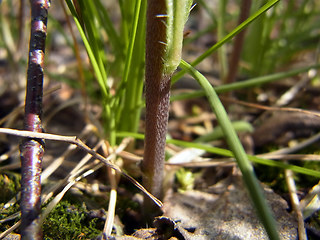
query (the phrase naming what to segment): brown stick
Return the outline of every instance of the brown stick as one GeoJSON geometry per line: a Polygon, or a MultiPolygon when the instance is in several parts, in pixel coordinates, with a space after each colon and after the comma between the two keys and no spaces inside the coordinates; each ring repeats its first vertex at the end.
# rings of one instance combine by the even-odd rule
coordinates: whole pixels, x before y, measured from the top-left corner
{"type": "MultiPolygon", "coordinates": [[[[30,0],[31,8],[31,30],[29,52],[29,57],[27,75],[27,86],[25,104],[25,111],[24,126],[25,130],[36,132],[42,132],[42,126],[41,122],[43,89],[43,71],[45,47],[47,19],[48,11],[50,4],[49,0],[30,0]]],[[[21,239],[42,239],[41,227],[39,221],[41,202],[40,198],[41,192],[41,186],[40,179],[42,164],[42,159],[44,151],[44,141],[41,139],[36,139],[28,138],[22,142],[20,146],[21,168],[22,179],[21,180],[21,239]]]]}

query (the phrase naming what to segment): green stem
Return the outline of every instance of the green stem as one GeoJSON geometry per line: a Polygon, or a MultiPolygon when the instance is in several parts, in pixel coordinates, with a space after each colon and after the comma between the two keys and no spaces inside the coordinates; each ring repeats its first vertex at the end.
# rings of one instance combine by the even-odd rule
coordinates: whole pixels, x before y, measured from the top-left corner
{"type": "Polygon", "coordinates": [[[253,201],[255,207],[258,215],[265,228],[270,239],[280,239],[276,227],[276,223],[266,202],[265,198],[258,181],[255,176],[253,168],[249,161],[247,156],[233,127],[222,104],[219,99],[218,96],[211,85],[202,74],[195,70],[191,65],[186,62],[182,60],[180,66],[185,70],[189,72],[199,83],[204,90],[212,108],[216,115],[218,121],[226,137],[227,142],[237,161],[237,163],[242,173],[244,182],[246,185],[250,196],[253,201]]]}
{"type": "MultiPolygon", "coordinates": [[[[256,12],[251,16],[239,25],[231,32],[224,37],[204,53],[191,63],[191,66],[196,66],[210,55],[216,50],[222,46],[228,41],[230,40],[236,35],[244,29],[252,22],[279,1],[280,0],[270,0],[262,7],[256,12]]],[[[172,82],[174,83],[179,79],[188,71],[184,70],[183,70],[176,74],[172,77],[172,82]]]]}

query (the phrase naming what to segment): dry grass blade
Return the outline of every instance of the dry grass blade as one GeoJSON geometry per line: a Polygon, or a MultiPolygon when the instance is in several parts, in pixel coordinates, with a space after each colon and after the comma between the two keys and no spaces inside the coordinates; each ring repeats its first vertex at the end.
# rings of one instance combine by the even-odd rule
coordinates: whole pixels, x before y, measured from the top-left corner
{"type": "Polygon", "coordinates": [[[306,232],[304,225],[304,220],[302,212],[301,207],[297,193],[297,191],[294,179],[293,178],[293,174],[292,170],[286,169],[285,172],[285,177],[287,184],[290,196],[291,202],[293,209],[297,216],[298,224],[298,231],[299,239],[301,240],[305,240],[307,239],[306,232]]]}
{"type": "Polygon", "coordinates": [[[0,234],[0,239],[2,239],[9,235],[9,234],[19,227],[21,223],[21,220],[20,220],[8,229],[0,234]]]}
{"type": "MultiPolygon", "coordinates": [[[[69,145],[67,149],[61,156],[56,159],[42,172],[41,179],[42,183],[45,180],[54,172],[59,168],[67,156],[69,156],[72,152],[72,151],[76,149],[76,146],[74,145],[69,145]]],[[[92,131],[93,127],[92,125],[87,125],[84,129],[80,134],[80,138],[82,138],[82,139],[88,136],[88,134],[92,131]]],[[[69,173],[72,174],[72,173],[73,172],[69,173]]],[[[81,162],[78,164],[79,165],[81,162]]]]}
{"type": "MultiPolygon", "coordinates": [[[[112,169],[108,168],[108,175],[111,187],[109,200],[108,211],[106,217],[105,226],[104,224],[103,234],[102,238],[105,239],[111,234],[113,226],[114,220],[116,203],[117,199],[117,189],[116,172],[112,169]]],[[[105,155],[110,155],[110,152],[113,153],[113,149],[105,142],[103,146],[103,150],[105,155]]],[[[128,141],[126,141],[122,142],[116,151],[118,150],[120,152],[127,146],[129,142],[128,139],[123,139],[128,141]]],[[[114,162],[116,156],[114,156],[114,158],[110,161],[114,162]]]]}
{"type": "MultiPolygon", "coordinates": [[[[46,203],[54,194],[59,188],[64,187],[65,184],[68,184],[73,181],[80,176],[83,172],[91,169],[96,168],[97,162],[99,163],[99,161],[95,162],[91,164],[85,165],[91,158],[91,154],[87,154],[68,175],[64,179],[59,182],[61,183],[55,184],[50,190],[43,194],[42,199],[42,203],[46,203]]],[[[101,146],[102,142],[101,140],[94,148],[94,150],[96,150],[101,146]]]]}
{"type": "Polygon", "coordinates": [[[316,154],[280,154],[273,154],[271,151],[271,153],[255,155],[258,157],[269,159],[278,160],[293,160],[310,161],[320,161],[320,156],[316,154]]]}
{"type": "Polygon", "coordinates": [[[111,188],[107,215],[106,220],[103,231],[103,238],[107,240],[107,236],[110,236],[112,231],[114,220],[116,203],[117,199],[117,193],[116,172],[112,169],[107,169],[109,170],[108,173],[110,181],[111,188]]]}
{"type": "Polygon", "coordinates": [[[234,103],[245,106],[249,107],[254,108],[271,111],[280,111],[293,112],[297,112],[315,116],[318,117],[320,117],[320,113],[314,112],[316,111],[311,111],[297,108],[283,107],[271,107],[258,104],[252,103],[247,102],[234,99],[225,97],[219,97],[224,101],[234,103]]]}
{"type": "Polygon", "coordinates": [[[5,218],[0,220],[0,222],[1,224],[5,222],[13,220],[19,217],[20,217],[20,212],[17,212],[5,218]]]}
{"type": "Polygon", "coordinates": [[[90,154],[95,158],[99,160],[105,164],[107,166],[117,171],[125,177],[131,182],[145,194],[159,207],[162,208],[163,205],[162,202],[155,197],[151,194],[139,183],[133,178],[124,172],[116,165],[112,163],[106,158],[105,158],[96,152],[81,141],[78,137],[74,136],[65,136],[46,133],[41,133],[28,131],[20,130],[5,128],[0,128],[0,133],[5,134],[13,135],[26,138],[44,139],[47,140],[58,141],[76,145],[76,146],[90,154]]]}

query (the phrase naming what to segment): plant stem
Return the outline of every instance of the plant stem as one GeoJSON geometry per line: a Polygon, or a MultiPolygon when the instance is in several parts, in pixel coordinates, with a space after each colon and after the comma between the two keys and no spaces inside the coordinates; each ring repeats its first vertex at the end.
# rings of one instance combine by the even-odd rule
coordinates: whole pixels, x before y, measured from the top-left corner
{"type": "MultiPolygon", "coordinates": [[[[229,70],[225,80],[224,83],[228,83],[227,84],[235,82],[235,79],[237,75],[241,52],[242,51],[246,29],[245,29],[236,35],[232,52],[229,63],[229,70]]],[[[238,25],[239,25],[249,17],[250,10],[251,4],[251,0],[242,0],[241,4],[240,17],[239,15],[238,25]]]]}
{"type": "Polygon", "coordinates": [[[218,96],[211,85],[203,75],[199,72],[193,68],[186,62],[182,60],[180,66],[184,69],[188,70],[190,74],[194,77],[205,91],[210,104],[212,109],[215,113],[218,121],[225,135],[228,144],[237,161],[238,166],[242,173],[244,182],[246,185],[250,196],[252,200],[257,211],[259,217],[264,226],[269,238],[273,240],[280,239],[277,230],[276,226],[276,222],[273,217],[271,211],[268,206],[258,181],[256,178],[253,167],[250,163],[248,158],[238,137],[232,126],[227,114],[218,96]]]}
{"type": "MultiPolygon", "coordinates": [[[[27,86],[25,104],[25,111],[24,126],[25,130],[36,132],[42,132],[41,118],[42,110],[43,82],[43,69],[45,48],[46,30],[48,9],[50,5],[50,1],[46,0],[31,0],[31,31],[29,51],[29,56],[27,76],[27,86]]],[[[44,151],[44,140],[27,138],[20,144],[21,166],[21,171],[22,175],[21,184],[21,239],[42,239],[41,227],[39,221],[41,202],[40,198],[41,190],[40,178],[42,163],[42,158],[44,151]]]]}
{"type": "MultiPolygon", "coordinates": [[[[163,58],[165,51],[166,33],[165,17],[158,17],[166,15],[166,0],[148,0],[147,13],[146,44],[146,70],[145,74],[146,88],[146,121],[145,144],[144,158],[142,168],[144,175],[143,184],[156,198],[161,198],[162,194],[162,184],[164,164],[165,146],[166,133],[167,129],[170,94],[170,84],[171,76],[163,74],[163,58]]],[[[154,211],[154,205],[149,199],[145,198],[144,201],[144,207],[145,211],[148,215],[148,218],[153,217],[149,214],[154,211]]]]}
{"type": "MultiPolygon", "coordinates": [[[[216,50],[236,35],[240,32],[245,28],[247,27],[247,25],[254,21],[255,21],[255,19],[262,15],[269,9],[274,5],[280,1],[278,0],[270,0],[263,6],[257,11],[247,19],[235,28],[235,29],[225,36],[209,49],[195,60],[191,63],[191,66],[196,66],[216,50]]],[[[172,81],[174,83],[183,76],[186,72],[186,70],[181,70],[181,71],[173,76],[172,81]]]]}

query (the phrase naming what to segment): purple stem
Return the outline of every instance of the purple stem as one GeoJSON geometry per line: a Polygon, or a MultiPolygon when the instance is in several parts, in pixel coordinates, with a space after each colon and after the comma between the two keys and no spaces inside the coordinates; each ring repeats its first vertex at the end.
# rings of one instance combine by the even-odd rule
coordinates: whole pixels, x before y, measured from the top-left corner
{"type": "MultiPolygon", "coordinates": [[[[144,157],[142,165],[142,169],[144,174],[143,184],[151,194],[158,198],[162,198],[162,184],[164,167],[165,149],[165,144],[168,120],[170,91],[171,76],[167,75],[163,73],[163,59],[165,55],[165,46],[162,42],[166,42],[166,26],[165,19],[158,17],[166,14],[166,0],[148,0],[147,9],[146,47],[146,70],[145,74],[146,88],[146,120],[144,157]]],[[[144,205],[145,217],[151,220],[155,215],[160,214],[154,203],[149,198],[144,198],[144,205]]]]}
{"type": "MultiPolygon", "coordinates": [[[[25,104],[25,111],[24,126],[25,130],[37,132],[42,132],[41,118],[42,112],[43,82],[43,71],[45,48],[47,17],[50,4],[50,0],[30,0],[31,6],[31,30],[29,52],[29,57],[27,75],[27,86],[25,104]]],[[[44,141],[33,139],[26,139],[20,144],[21,167],[22,178],[21,183],[21,239],[42,239],[41,227],[39,221],[41,206],[41,185],[40,178],[42,166],[42,159],[44,151],[44,141]]]]}

